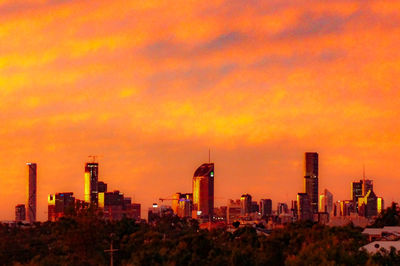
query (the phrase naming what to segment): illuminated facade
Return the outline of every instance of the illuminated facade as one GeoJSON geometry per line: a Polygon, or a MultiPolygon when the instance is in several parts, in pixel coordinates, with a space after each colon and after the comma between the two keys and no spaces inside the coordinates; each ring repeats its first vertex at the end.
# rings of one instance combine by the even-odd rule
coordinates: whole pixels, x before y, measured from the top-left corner
{"type": "Polygon", "coordinates": [[[351,185],[351,193],[352,199],[354,203],[354,212],[358,212],[359,210],[359,205],[358,203],[360,198],[364,197],[370,190],[373,191],[373,182],[372,180],[364,179],[365,180],[361,180],[358,182],[352,182],[351,185]]]}
{"type": "Polygon", "coordinates": [[[252,199],[251,195],[247,194],[243,194],[240,199],[241,209],[241,215],[243,216],[251,213],[252,203],[252,199]]]}
{"type": "Polygon", "coordinates": [[[379,215],[384,209],[384,199],[382,197],[378,197],[377,200],[377,211],[379,215]]]}
{"type": "Polygon", "coordinates": [[[31,223],[35,222],[36,220],[37,199],[37,167],[36,163],[27,163],[28,171],[28,176],[29,180],[28,185],[28,190],[27,211],[27,221],[31,223]]]}
{"type": "Polygon", "coordinates": [[[378,199],[373,191],[374,190],[369,190],[365,196],[358,199],[359,216],[363,216],[369,218],[376,216],[378,213],[378,199]]]}
{"type": "Polygon", "coordinates": [[[179,200],[181,199],[181,194],[183,193],[175,193],[172,198],[172,209],[175,215],[176,214],[178,213],[179,200]]]}
{"type": "Polygon", "coordinates": [[[333,210],[333,194],[331,193],[326,189],[325,189],[323,194],[320,195],[319,210],[319,212],[325,212],[329,214],[331,214],[333,210]]]}
{"type": "Polygon", "coordinates": [[[298,193],[297,198],[297,202],[298,206],[297,211],[298,209],[298,219],[302,221],[311,220],[313,220],[313,211],[311,206],[311,202],[309,197],[307,193],[298,193]]]}
{"type": "Polygon", "coordinates": [[[73,193],[72,192],[69,192],[65,193],[56,193],[55,195],[51,194],[48,197],[48,220],[51,221],[55,221],[62,217],[69,212],[73,211],[75,207],[75,197],[73,197],[73,193]]]}
{"type": "Polygon", "coordinates": [[[366,192],[367,194],[369,190],[373,190],[373,182],[374,181],[366,179],[368,180],[365,180],[365,186],[363,186],[364,182],[364,180],[360,180],[359,182],[352,182],[351,185],[351,189],[352,195],[351,193],[352,199],[353,201],[357,202],[359,197],[362,197],[366,195],[366,192]]]}
{"type": "Polygon", "coordinates": [[[207,163],[200,166],[195,172],[193,178],[193,187],[192,185],[193,193],[193,213],[192,217],[196,218],[206,218],[211,219],[213,218],[214,202],[214,163],[207,163]]]}
{"type": "Polygon", "coordinates": [[[178,204],[177,215],[182,218],[189,217],[193,216],[192,215],[192,200],[188,198],[180,198],[178,204]]]}
{"type": "Polygon", "coordinates": [[[185,217],[192,217],[193,203],[193,194],[191,193],[175,193],[173,196],[172,203],[172,207],[174,214],[175,214],[182,218],[185,217]]]}
{"type": "Polygon", "coordinates": [[[119,220],[123,218],[123,217],[135,219],[140,219],[141,204],[133,203],[130,197],[124,197],[124,194],[117,190],[112,192],[102,192],[98,193],[98,207],[102,210],[104,218],[110,220],[119,220]]]}
{"type": "Polygon", "coordinates": [[[86,163],[85,168],[85,176],[84,174],[85,180],[85,202],[97,205],[98,203],[98,163],[86,163]]]}
{"type": "Polygon", "coordinates": [[[308,195],[311,202],[311,206],[313,214],[318,212],[318,202],[319,198],[318,185],[318,153],[312,152],[308,152],[306,153],[305,154],[305,173],[304,177],[305,193],[308,195]]]}
{"type": "Polygon", "coordinates": [[[15,220],[16,222],[25,221],[26,219],[26,209],[24,204],[20,204],[15,207],[15,220]]]}

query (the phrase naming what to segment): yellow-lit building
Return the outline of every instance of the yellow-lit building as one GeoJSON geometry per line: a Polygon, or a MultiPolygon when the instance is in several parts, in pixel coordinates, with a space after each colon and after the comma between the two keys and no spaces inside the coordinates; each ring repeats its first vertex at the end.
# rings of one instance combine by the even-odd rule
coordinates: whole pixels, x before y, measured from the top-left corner
{"type": "Polygon", "coordinates": [[[193,205],[192,218],[205,218],[212,219],[213,215],[214,205],[214,163],[207,163],[202,165],[195,171],[193,179],[193,205]]]}

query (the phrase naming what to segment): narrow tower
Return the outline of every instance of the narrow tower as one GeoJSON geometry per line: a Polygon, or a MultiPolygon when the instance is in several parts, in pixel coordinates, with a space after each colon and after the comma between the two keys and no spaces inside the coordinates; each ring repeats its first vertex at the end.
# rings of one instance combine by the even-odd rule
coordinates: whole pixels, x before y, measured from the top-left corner
{"type": "Polygon", "coordinates": [[[36,220],[36,216],[37,196],[37,167],[36,163],[27,163],[28,169],[28,190],[27,211],[27,221],[31,223],[35,222],[36,220]]]}
{"type": "Polygon", "coordinates": [[[313,213],[317,213],[318,211],[318,200],[319,196],[318,189],[318,153],[312,152],[306,152],[305,155],[305,176],[304,174],[305,182],[305,192],[308,196],[310,200],[311,205],[311,209],[313,213]]]}
{"type": "Polygon", "coordinates": [[[85,173],[84,177],[85,179],[85,202],[88,203],[97,205],[98,203],[98,163],[93,162],[91,163],[86,163],[85,168],[85,173]]]}

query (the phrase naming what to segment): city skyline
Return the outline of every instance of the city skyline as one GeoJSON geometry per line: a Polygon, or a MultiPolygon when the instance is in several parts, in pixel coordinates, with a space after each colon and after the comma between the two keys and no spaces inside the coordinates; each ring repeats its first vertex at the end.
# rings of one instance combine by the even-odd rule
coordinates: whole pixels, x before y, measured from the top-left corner
{"type": "Polygon", "coordinates": [[[160,197],[167,198],[179,191],[183,193],[190,191],[194,168],[209,160],[207,152],[210,147],[217,174],[214,185],[216,206],[224,205],[229,198],[235,199],[247,192],[257,199],[272,199],[290,204],[297,194],[304,191],[303,152],[316,151],[320,154],[319,177],[320,192],[326,188],[338,199],[350,199],[350,183],[362,179],[363,165],[369,178],[374,180],[374,191],[387,202],[400,202],[400,170],[397,165],[399,160],[400,126],[398,122],[400,91],[398,83],[400,55],[398,51],[400,28],[397,1],[289,1],[187,1],[170,4],[154,1],[22,1],[0,0],[0,38],[5,41],[0,43],[0,202],[0,221],[14,218],[14,206],[26,202],[27,181],[25,163],[29,161],[38,163],[37,198],[37,220],[46,220],[47,194],[72,190],[75,198],[84,199],[84,180],[82,170],[90,154],[99,155],[99,179],[107,183],[110,189],[118,188],[135,201],[148,206],[160,197]]]}
{"type": "MultiPolygon", "coordinates": [[[[193,217],[209,219],[208,212],[208,205],[217,208],[224,206],[233,200],[240,200],[241,210],[242,215],[248,214],[253,211],[251,203],[260,201],[259,212],[261,212],[261,206],[262,198],[253,198],[256,201],[252,201],[252,197],[250,194],[244,194],[240,197],[224,198],[228,201],[218,206],[214,204],[215,200],[223,197],[214,194],[214,163],[211,163],[209,154],[209,162],[203,164],[197,168],[193,177],[191,194],[172,193],[172,198],[158,198],[162,205],[164,200],[172,200],[171,204],[166,204],[174,209],[174,213],[178,213],[177,208],[174,203],[182,197],[189,199],[190,194],[190,209],[194,209],[190,215],[193,217]]],[[[308,219],[313,217],[313,213],[321,212],[321,197],[328,191],[319,187],[318,183],[319,161],[319,154],[316,152],[305,152],[303,160],[304,185],[303,192],[299,192],[292,200],[297,200],[298,207],[299,212],[302,208],[300,203],[306,195],[307,204],[310,204],[307,210],[308,214],[302,219],[308,219]],[[317,209],[315,210],[312,203],[314,189],[310,189],[307,179],[311,177],[317,178],[316,188],[318,194],[317,209]],[[323,194],[318,192],[324,190],[323,194]]],[[[85,163],[84,172],[84,197],[82,201],[96,206],[100,206],[97,201],[100,194],[107,190],[108,185],[102,181],[99,181],[99,164],[97,160],[97,156],[87,156],[93,159],[85,163]]],[[[363,179],[359,181],[353,180],[350,185],[350,198],[333,198],[335,204],[338,202],[358,202],[357,198],[367,194],[367,196],[370,189],[373,194],[373,180],[366,179],[364,165],[363,170],[363,179]],[[355,184],[365,184],[367,185],[364,190],[364,186],[355,186],[355,184]],[[354,200],[354,195],[358,196],[354,200]]],[[[36,188],[37,178],[37,163],[27,163],[28,169],[28,181],[33,183],[28,187],[27,196],[30,199],[37,194],[36,188]]],[[[36,221],[36,197],[33,205],[35,212],[34,219],[29,217],[29,200],[27,205],[22,205],[27,207],[26,215],[28,221],[36,221]]],[[[54,194],[48,194],[48,202],[49,206],[54,204],[54,194]]],[[[272,198],[272,203],[285,204],[287,209],[289,201],[282,203],[272,198]]],[[[109,194],[120,193],[119,188],[113,188],[109,194]]],[[[20,217],[17,213],[18,204],[15,208],[15,218],[20,217]]],[[[145,208],[142,208],[142,218],[146,212],[145,208]]],[[[102,202],[104,208],[104,193],[102,193],[102,202]]],[[[69,192],[61,192],[59,191],[55,193],[69,194],[69,192]]],[[[382,201],[382,196],[377,200],[382,201]]],[[[380,202],[378,206],[384,206],[380,202]]],[[[277,211],[279,213],[279,205],[277,211]]],[[[152,205],[154,206],[155,199],[152,205]]],[[[358,209],[353,210],[358,212],[358,209]]]]}

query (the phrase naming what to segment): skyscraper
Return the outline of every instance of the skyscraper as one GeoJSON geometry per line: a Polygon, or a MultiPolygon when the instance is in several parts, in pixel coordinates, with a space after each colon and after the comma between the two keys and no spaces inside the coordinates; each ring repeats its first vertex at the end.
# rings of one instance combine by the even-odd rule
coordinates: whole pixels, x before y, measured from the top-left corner
{"type": "Polygon", "coordinates": [[[174,213],[180,217],[191,217],[192,213],[192,209],[193,195],[192,193],[184,193],[176,192],[172,197],[172,209],[174,213]]]}
{"type": "Polygon", "coordinates": [[[278,202],[277,207],[277,213],[278,215],[282,214],[286,214],[289,213],[288,205],[286,203],[278,202]]]}
{"type": "Polygon", "coordinates": [[[326,188],[323,195],[322,193],[320,196],[320,200],[319,211],[321,212],[325,212],[329,214],[331,214],[331,213],[333,209],[333,196],[326,188]]]}
{"type": "Polygon", "coordinates": [[[73,197],[73,192],[67,192],[65,193],[57,193],[54,195],[52,194],[48,195],[48,220],[51,221],[55,221],[69,212],[71,213],[74,210],[75,206],[75,197],[73,197]]]}
{"type": "Polygon", "coordinates": [[[85,168],[85,202],[97,205],[98,201],[98,163],[86,163],[85,168]]]}
{"type": "Polygon", "coordinates": [[[377,215],[378,213],[378,199],[373,191],[374,190],[369,190],[366,194],[365,196],[359,198],[358,201],[359,215],[365,217],[370,218],[377,215]]]}
{"type": "Polygon", "coordinates": [[[214,163],[205,163],[198,168],[195,172],[193,178],[193,213],[193,217],[205,218],[212,219],[213,215],[214,205],[214,163]]]}
{"type": "Polygon", "coordinates": [[[363,196],[362,183],[363,183],[362,180],[359,182],[352,182],[351,185],[351,198],[354,202],[358,202],[358,198],[363,196]]]}
{"type": "Polygon", "coordinates": [[[241,215],[245,215],[251,213],[252,199],[251,195],[247,194],[243,194],[240,199],[241,207],[241,215]]]}
{"type": "Polygon", "coordinates": [[[229,201],[228,199],[227,210],[227,223],[230,224],[239,218],[241,214],[241,202],[238,198],[238,200],[234,200],[230,199],[229,201]]]}
{"type": "Polygon", "coordinates": [[[302,221],[309,220],[313,220],[313,214],[311,206],[311,202],[307,193],[298,193],[297,197],[298,211],[298,219],[302,221]]]}
{"type": "Polygon", "coordinates": [[[37,196],[37,167],[36,163],[27,163],[28,169],[28,174],[29,178],[28,183],[28,190],[27,211],[27,221],[31,223],[35,222],[36,220],[36,216],[37,196]]]}
{"type": "Polygon", "coordinates": [[[305,192],[309,197],[310,203],[311,201],[311,208],[313,213],[317,213],[318,211],[318,200],[319,196],[318,189],[318,153],[312,152],[306,152],[305,155],[305,176],[304,174],[305,182],[305,192]]]}
{"type": "Polygon", "coordinates": [[[261,211],[260,211],[262,216],[267,216],[272,215],[272,200],[270,199],[261,199],[260,202],[260,207],[261,211]]]}
{"type": "Polygon", "coordinates": [[[363,198],[370,190],[373,191],[373,181],[368,179],[365,179],[365,175],[362,181],[361,179],[358,183],[357,181],[351,183],[351,193],[352,201],[354,202],[353,207],[354,205],[354,212],[358,212],[359,208],[359,198],[363,198]]]}

